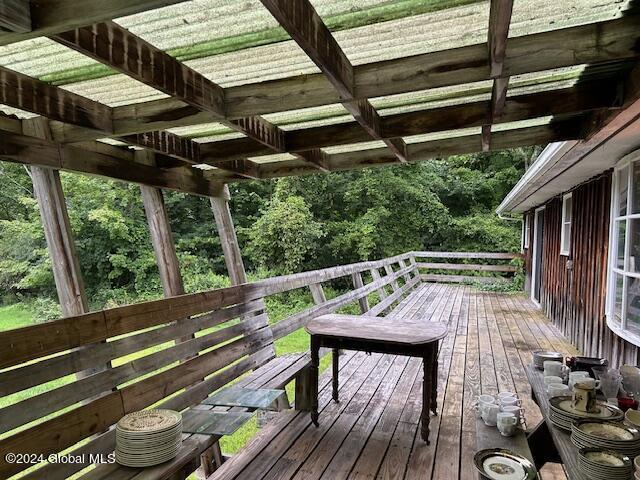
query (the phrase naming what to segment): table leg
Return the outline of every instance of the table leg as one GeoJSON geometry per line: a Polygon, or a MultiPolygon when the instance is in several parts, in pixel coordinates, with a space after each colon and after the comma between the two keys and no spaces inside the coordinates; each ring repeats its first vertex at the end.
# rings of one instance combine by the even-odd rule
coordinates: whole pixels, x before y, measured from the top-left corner
{"type": "Polygon", "coordinates": [[[431,410],[435,416],[437,413],[437,397],[438,375],[438,342],[435,342],[432,347],[432,359],[433,357],[431,368],[432,372],[431,373],[431,410]]]}
{"type": "Polygon", "coordinates": [[[332,351],[333,376],[332,379],[332,395],[334,402],[338,402],[338,392],[339,384],[338,380],[339,362],[339,349],[335,348],[332,351]]]}
{"type": "Polygon", "coordinates": [[[318,410],[318,387],[319,365],[319,340],[312,334],[310,342],[310,347],[311,363],[310,367],[311,371],[311,418],[312,422],[316,427],[319,426],[318,419],[319,415],[318,410]]]}
{"type": "Polygon", "coordinates": [[[423,393],[422,397],[423,402],[421,414],[421,438],[429,445],[430,404],[432,395],[432,370],[431,372],[432,354],[430,348],[425,354],[423,358],[423,393]]]}

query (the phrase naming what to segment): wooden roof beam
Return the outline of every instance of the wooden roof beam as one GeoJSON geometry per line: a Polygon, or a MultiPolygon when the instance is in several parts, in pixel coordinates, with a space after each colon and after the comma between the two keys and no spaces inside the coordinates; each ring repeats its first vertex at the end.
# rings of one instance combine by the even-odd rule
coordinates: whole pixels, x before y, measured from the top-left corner
{"type": "Polygon", "coordinates": [[[218,85],[173,57],[113,22],[102,22],[55,35],[50,38],[62,44],[94,59],[122,73],[210,115],[210,120],[222,123],[268,146],[278,152],[284,151],[282,131],[278,128],[260,117],[243,118],[232,122],[226,119],[223,89],[218,85]]]}
{"type": "Polygon", "coordinates": [[[491,0],[490,9],[488,37],[488,44],[490,68],[490,76],[494,79],[492,88],[491,109],[489,117],[489,124],[482,127],[482,139],[483,151],[489,151],[491,139],[491,126],[496,118],[500,116],[505,103],[509,81],[509,77],[503,76],[504,66],[508,36],[513,7],[513,0],[491,0]]]}
{"type": "MultiPolygon", "coordinates": [[[[565,140],[574,140],[584,138],[584,116],[561,121],[556,121],[543,125],[498,131],[493,133],[492,151],[528,145],[536,145],[565,140]]],[[[478,152],[482,150],[482,141],[481,134],[474,134],[429,141],[407,144],[409,162],[416,162],[434,158],[478,152]]],[[[386,148],[374,148],[329,155],[327,159],[331,170],[338,171],[396,164],[398,159],[386,148]]],[[[260,173],[262,178],[271,178],[295,175],[305,175],[315,173],[314,169],[306,166],[295,165],[290,162],[277,163],[260,165],[260,173]]]]}
{"type": "Polygon", "coordinates": [[[222,192],[222,184],[206,177],[202,172],[192,168],[170,169],[162,169],[133,162],[133,152],[120,151],[118,156],[107,154],[15,133],[0,129],[0,160],[8,161],[30,165],[35,165],[87,174],[102,176],[114,179],[205,196],[216,196],[222,192]]]}
{"type": "MultiPolygon", "coordinates": [[[[518,37],[510,38],[505,60],[505,75],[523,74],[582,64],[597,64],[640,57],[637,46],[640,41],[640,15],[629,15],[621,18],[518,37]],[[540,51],[554,52],[548,55],[539,55],[540,51]]],[[[357,98],[391,95],[474,82],[490,79],[487,43],[482,43],[453,49],[354,66],[355,92],[357,98]]],[[[338,103],[344,100],[323,73],[298,76],[224,88],[226,117],[233,119],[283,111],[338,103]]],[[[211,115],[174,98],[167,98],[113,108],[114,134],[121,135],[206,123],[215,121],[211,115]]],[[[88,140],[98,138],[85,129],[53,122],[51,126],[55,139],[64,143],[88,140]]]]}
{"type": "Polygon", "coordinates": [[[384,141],[387,146],[397,157],[402,162],[406,161],[406,150],[404,142],[401,138],[390,140],[381,138],[379,115],[366,98],[357,99],[355,92],[355,81],[354,68],[329,30],[308,0],[298,0],[294,2],[287,0],[262,0],[263,5],[267,8],[280,24],[320,69],[340,95],[343,105],[362,127],[375,139],[384,141]]]}
{"type": "MultiPolygon", "coordinates": [[[[31,13],[31,25],[29,31],[21,32],[15,31],[0,34],[0,45],[5,45],[41,36],[46,36],[65,31],[88,24],[122,17],[178,3],[186,0],[112,0],[97,2],[92,2],[90,8],[84,8],[83,2],[76,0],[41,0],[34,3],[31,13]]],[[[18,1],[30,3],[26,0],[2,0],[1,4],[18,1]]]]}
{"type": "MultiPolygon", "coordinates": [[[[609,81],[598,81],[579,84],[569,88],[512,96],[501,106],[501,116],[495,120],[499,123],[510,122],[531,119],[548,115],[570,115],[598,109],[617,107],[617,96],[615,86],[609,81]]],[[[389,115],[381,117],[381,135],[385,138],[405,137],[434,132],[481,126],[487,123],[489,110],[492,106],[488,100],[476,102],[389,115]]],[[[365,142],[370,139],[367,133],[356,121],[286,131],[286,145],[290,153],[301,152],[308,149],[365,142]]],[[[214,165],[219,161],[250,156],[268,155],[271,151],[263,146],[246,138],[199,143],[202,162],[214,165]]]]}
{"type": "Polygon", "coordinates": [[[4,31],[18,33],[23,33],[30,32],[32,29],[31,23],[30,4],[30,0],[3,0],[0,4],[0,31],[4,31]]]}

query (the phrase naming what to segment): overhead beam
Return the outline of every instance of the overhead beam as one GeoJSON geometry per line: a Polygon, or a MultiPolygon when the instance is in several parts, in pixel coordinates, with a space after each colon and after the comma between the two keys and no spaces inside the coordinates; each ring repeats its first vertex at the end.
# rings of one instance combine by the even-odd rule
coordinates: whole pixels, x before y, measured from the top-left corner
{"type": "Polygon", "coordinates": [[[54,35],[50,38],[62,44],[94,59],[122,73],[183,102],[188,105],[211,115],[210,121],[220,122],[280,152],[284,150],[281,130],[260,117],[248,117],[231,122],[226,119],[223,89],[218,85],[173,57],[113,22],[101,22],[54,35]]]}
{"type": "MultiPolygon", "coordinates": [[[[0,33],[0,45],[5,45],[41,36],[46,36],[65,31],[85,25],[135,14],[181,2],[186,0],[115,0],[92,2],[89,9],[83,0],[37,0],[32,2],[35,7],[31,13],[31,27],[29,32],[22,32],[0,33]]],[[[1,3],[14,0],[3,0],[1,3]]]]}
{"type": "MultiPolygon", "coordinates": [[[[527,127],[493,132],[492,150],[501,150],[523,146],[544,144],[556,141],[580,139],[584,137],[584,117],[577,117],[562,121],[556,121],[546,125],[527,127]]],[[[482,151],[482,141],[481,134],[473,134],[423,142],[407,144],[408,157],[410,162],[418,162],[433,158],[472,153],[482,151]]],[[[383,147],[328,155],[329,165],[332,171],[338,171],[388,165],[397,163],[395,156],[387,149],[383,147]]],[[[297,175],[304,175],[316,173],[312,168],[289,162],[280,162],[272,164],[260,164],[260,171],[262,178],[270,178],[297,175]]]]}
{"type": "Polygon", "coordinates": [[[298,0],[294,2],[287,0],[262,0],[263,5],[267,8],[280,24],[320,69],[340,95],[343,105],[356,120],[369,134],[372,138],[384,141],[387,146],[397,157],[402,162],[406,161],[406,149],[403,140],[399,138],[391,140],[382,138],[380,130],[380,119],[378,113],[366,98],[356,98],[354,68],[337,42],[312,5],[308,0],[298,0]]]}
{"type": "MultiPolygon", "coordinates": [[[[569,88],[512,96],[502,104],[500,117],[496,118],[496,123],[510,122],[531,119],[548,115],[567,115],[616,106],[616,85],[609,81],[599,81],[580,84],[569,88]]],[[[489,101],[477,101],[470,103],[409,112],[381,117],[380,130],[384,138],[404,137],[436,132],[481,126],[487,123],[491,105],[489,101]]],[[[365,142],[371,139],[356,121],[337,124],[286,131],[286,143],[289,152],[297,152],[308,149],[365,142]]],[[[218,161],[249,156],[269,155],[269,149],[247,138],[199,143],[202,162],[216,165],[218,161]]]]}
{"type": "Polygon", "coordinates": [[[31,23],[30,4],[30,0],[3,0],[0,4],[0,35],[2,31],[18,33],[23,33],[30,32],[32,29],[31,23]]]}
{"type": "MultiPolygon", "coordinates": [[[[506,76],[529,73],[582,64],[597,64],[640,57],[637,46],[640,41],[640,15],[629,15],[622,18],[524,36],[510,38],[504,65],[506,76]],[[541,50],[549,54],[540,55],[541,50]]],[[[354,66],[355,98],[384,96],[468,83],[491,79],[486,42],[459,48],[354,66]]],[[[225,88],[226,115],[231,120],[258,115],[338,103],[343,100],[336,89],[323,74],[311,74],[225,88]]],[[[174,98],[167,98],[113,108],[114,134],[123,135],[205,123],[215,121],[211,115],[174,98]]],[[[55,139],[64,143],[96,139],[95,135],[85,129],[53,122],[51,126],[55,139]]]]}
{"type": "Polygon", "coordinates": [[[220,195],[222,184],[206,177],[201,171],[191,168],[161,169],[146,165],[135,163],[131,154],[131,161],[118,156],[109,155],[52,141],[0,130],[0,160],[8,161],[30,165],[35,165],[106,177],[114,179],[205,196],[220,195]]]}
{"type": "Polygon", "coordinates": [[[510,25],[513,7],[513,0],[491,0],[490,9],[488,37],[488,45],[490,68],[490,75],[493,80],[489,125],[483,125],[482,132],[483,141],[482,139],[483,151],[488,151],[490,148],[491,136],[491,126],[496,118],[500,116],[506,98],[509,81],[509,77],[504,77],[503,75],[509,29],[510,25]]]}
{"type": "Polygon", "coordinates": [[[111,108],[101,103],[89,99],[15,71],[0,66],[0,103],[19,109],[40,115],[51,119],[89,129],[91,135],[98,136],[113,133],[111,108]]]}

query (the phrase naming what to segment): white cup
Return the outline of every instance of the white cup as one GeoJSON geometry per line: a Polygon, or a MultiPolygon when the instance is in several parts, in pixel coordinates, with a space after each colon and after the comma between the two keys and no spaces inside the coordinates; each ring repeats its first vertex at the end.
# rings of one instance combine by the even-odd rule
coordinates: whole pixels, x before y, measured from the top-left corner
{"type": "Polygon", "coordinates": [[[500,411],[500,406],[496,404],[489,404],[487,403],[482,406],[482,414],[481,412],[482,419],[487,426],[497,426],[497,416],[500,411]]]}
{"type": "Polygon", "coordinates": [[[505,413],[509,413],[515,416],[516,419],[518,423],[521,423],[524,419],[524,410],[519,406],[506,406],[502,407],[502,412],[505,413]]]}
{"type": "Polygon", "coordinates": [[[548,376],[544,377],[544,383],[547,387],[550,384],[554,384],[563,383],[563,379],[561,377],[557,376],[548,376]]]}
{"type": "Polygon", "coordinates": [[[563,384],[550,384],[547,386],[547,390],[549,398],[560,396],[565,396],[570,395],[571,390],[568,385],[563,384]]]}
{"type": "Polygon", "coordinates": [[[504,392],[500,392],[497,397],[498,397],[498,403],[499,403],[505,398],[517,398],[517,394],[513,392],[506,391],[504,392]]]}
{"type": "Polygon", "coordinates": [[[508,437],[514,435],[516,427],[518,423],[518,419],[516,417],[513,413],[505,412],[501,412],[497,414],[497,427],[501,435],[508,437]]]}
{"type": "Polygon", "coordinates": [[[484,405],[491,404],[495,404],[496,400],[494,396],[483,394],[478,396],[476,402],[474,406],[478,418],[480,418],[482,414],[482,409],[484,405]]]}
{"type": "Polygon", "coordinates": [[[569,375],[568,386],[572,389],[575,383],[580,380],[584,378],[589,376],[588,372],[582,371],[577,371],[575,372],[570,372],[569,375]]]}
{"type": "Polygon", "coordinates": [[[506,397],[502,399],[500,403],[501,407],[508,406],[519,406],[522,404],[521,400],[516,397],[506,397]]]}
{"type": "Polygon", "coordinates": [[[564,377],[569,370],[570,369],[561,362],[548,360],[543,362],[544,372],[544,377],[549,376],[564,377]]]}

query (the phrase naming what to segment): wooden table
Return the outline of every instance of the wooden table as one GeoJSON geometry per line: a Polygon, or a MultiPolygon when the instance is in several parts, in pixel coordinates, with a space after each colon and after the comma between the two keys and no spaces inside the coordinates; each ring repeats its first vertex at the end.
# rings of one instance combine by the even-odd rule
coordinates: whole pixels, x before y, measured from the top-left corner
{"type": "Polygon", "coordinates": [[[542,465],[547,461],[554,461],[553,457],[557,455],[564,465],[568,480],[589,480],[578,468],[578,450],[570,440],[571,434],[553,425],[549,417],[549,400],[545,389],[543,373],[530,365],[526,367],[526,374],[531,385],[532,395],[539,407],[544,419],[529,436],[529,444],[538,467],[542,465]]]}
{"type": "Polygon", "coordinates": [[[306,331],[311,335],[311,421],[318,427],[318,395],[319,353],[320,347],[333,348],[333,400],[338,402],[338,350],[342,349],[391,354],[422,358],[424,374],[423,385],[423,402],[421,416],[421,436],[429,445],[429,410],[437,415],[437,367],[438,343],[447,333],[447,325],[438,322],[420,321],[404,321],[398,317],[382,317],[330,314],[315,318],[307,324],[306,331]]]}

